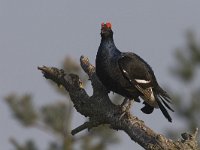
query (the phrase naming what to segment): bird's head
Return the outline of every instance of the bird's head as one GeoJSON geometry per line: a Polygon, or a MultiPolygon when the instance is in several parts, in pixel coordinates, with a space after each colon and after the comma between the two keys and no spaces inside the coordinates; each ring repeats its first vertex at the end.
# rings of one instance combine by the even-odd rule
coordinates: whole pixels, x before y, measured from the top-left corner
{"type": "Polygon", "coordinates": [[[112,26],[113,25],[109,22],[105,23],[102,23],[101,26],[101,35],[103,38],[112,37],[113,35],[112,26]]]}

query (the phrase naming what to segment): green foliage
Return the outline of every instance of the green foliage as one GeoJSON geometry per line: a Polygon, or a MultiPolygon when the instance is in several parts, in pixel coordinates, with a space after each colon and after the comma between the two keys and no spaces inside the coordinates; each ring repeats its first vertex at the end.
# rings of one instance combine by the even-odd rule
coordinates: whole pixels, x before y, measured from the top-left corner
{"type": "Polygon", "coordinates": [[[61,133],[64,131],[63,128],[64,123],[65,119],[65,116],[67,107],[65,103],[57,103],[55,104],[47,105],[42,108],[41,112],[41,116],[43,120],[43,122],[53,130],[56,132],[61,133]]]}
{"type": "MultiPolygon", "coordinates": [[[[16,94],[11,94],[6,97],[5,100],[9,107],[15,119],[27,128],[30,127],[34,127],[41,131],[50,133],[55,137],[55,141],[51,141],[48,146],[47,150],[71,150],[75,149],[75,145],[79,145],[79,149],[84,150],[106,150],[107,146],[112,143],[115,143],[119,141],[116,136],[114,131],[109,129],[107,126],[103,126],[95,128],[90,130],[90,132],[86,131],[83,135],[79,136],[80,135],[72,136],[70,132],[72,130],[71,126],[73,114],[73,106],[70,100],[67,92],[63,89],[59,87],[54,83],[50,82],[51,84],[56,90],[58,92],[66,97],[66,99],[60,101],[56,101],[52,104],[47,104],[39,108],[35,108],[33,104],[34,101],[31,96],[27,94],[20,96],[16,94]]],[[[68,73],[74,73],[79,74],[80,78],[83,79],[83,84],[86,84],[88,80],[81,70],[80,65],[75,62],[74,60],[67,56],[62,65],[64,71],[68,73]]],[[[26,144],[19,144],[13,137],[10,141],[16,150],[40,150],[36,146],[34,140],[29,140],[24,143],[26,144]]],[[[113,99],[116,101],[117,97],[113,99]]],[[[37,136],[40,137],[40,135],[37,136]]]]}
{"type": "MultiPolygon", "coordinates": [[[[182,89],[180,89],[179,93],[174,93],[174,98],[173,98],[175,106],[176,113],[178,116],[178,118],[182,119],[184,122],[185,129],[177,129],[180,130],[189,131],[187,130],[193,131],[198,127],[200,126],[200,119],[199,121],[200,113],[200,83],[197,88],[195,83],[200,81],[199,75],[197,75],[200,68],[200,46],[192,32],[188,32],[187,35],[187,46],[186,44],[185,48],[179,49],[176,52],[175,56],[176,60],[176,64],[174,68],[172,69],[172,73],[184,83],[183,86],[187,89],[187,93],[184,93],[182,89]]],[[[167,133],[173,137],[176,137],[178,131],[174,131],[170,130],[167,133]]]]}
{"type": "Polygon", "coordinates": [[[14,146],[16,150],[37,150],[37,148],[33,141],[31,140],[26,141],[24,145],[20,145],[15,139],[10,139],[10,141],[14,146]]]}
{"type": "Polygon", "coordinates": [[[10,107],[15,118],[19,120],[21,124],[25,126],[29,126],[34,124],[37,118],[37,115],[35,111],[34,107],[32,103],[32,99],[31,95],[26,94],[20,97],[15,94],[10,94],[10,95],[5,98],[5,99],[7,103],[10,107]]]}
{"type": "Polygon", "coordinates": [[[200,46],[196,40],[194,34],[190,31],[188,31],[187,34],[187,40],[186,44],[187,44],[185,48],[179,49],[176,50],[175,57],[177,61],[176,63],[177,63],[175,67],[173,69],[172,67],[172,72],[179,78],[183,80],[181,81],[187,82],[191,82],[192,79],[193,81],[194,76],[196,73],[198,66],[199,68],[200,60],[200,46]]]}
{"type": "Polygon", "coordinates": [[[51,142],[49,145],[49,146],[48,150],[63,150],[61,146],[58,146],[60,145],[54,142],[51,142]]]}

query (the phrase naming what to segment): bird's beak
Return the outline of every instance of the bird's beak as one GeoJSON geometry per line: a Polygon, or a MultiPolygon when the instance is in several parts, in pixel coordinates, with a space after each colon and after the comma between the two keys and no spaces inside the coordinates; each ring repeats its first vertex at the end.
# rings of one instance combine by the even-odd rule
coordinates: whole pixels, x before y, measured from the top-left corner
{"type": "Polygon", "coordinates": [[[106,33],[108,29],[104,28],[102,28],[101,31],[102,34],[106,33]]]}

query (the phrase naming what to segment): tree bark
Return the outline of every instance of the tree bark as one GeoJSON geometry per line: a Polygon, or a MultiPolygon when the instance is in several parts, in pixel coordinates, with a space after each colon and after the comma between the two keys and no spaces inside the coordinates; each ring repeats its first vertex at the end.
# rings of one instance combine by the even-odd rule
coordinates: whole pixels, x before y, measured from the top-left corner
{"type": "Polygon", "coordinates": [[[93,95],[91,96],[88,95],[82,86],[82,83],[78,76],[74,74],[66,74],[62,69],[58,69],[53,67],[48,67],[44,66],[37,69],[41,70],[45,78],[53,81],[59,86],[63,86],[68,92],[76,110],[81,114],[89,118],[89,120],[70,132],[74,135],[80,132],[85,129],[90,129],[98,126],[104,124],[109,124],[111,129],[117,130],[121,130],[128,134],[131,139],[141,145],[144,149],[149,150],[198,150],[197,137],[198,128],[194,134],[183,133],[181,139],[176,141],[167,138],[163,135],[156,133],[151,129],[145,125],[143,121],[139,120],[137,117],[130,114],[129,108],[125,106],[120,105],[114,105],[111,101],[108,96],[108,92],[106,89],[98,79],[95,72],[95,67],[89,63],[88,57],[81,56],[80,60],[82,68],[88,75],[92,85],[93,89],[93,95]]]}

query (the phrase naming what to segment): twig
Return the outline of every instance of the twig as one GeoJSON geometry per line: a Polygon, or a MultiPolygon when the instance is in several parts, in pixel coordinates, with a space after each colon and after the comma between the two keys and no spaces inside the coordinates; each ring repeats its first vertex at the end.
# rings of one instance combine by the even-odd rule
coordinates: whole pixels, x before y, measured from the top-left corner
{"type": "Polygon", "coordinates": [[[96,122],[88,121],[90,122],[86,122],[78,127],[72,130],[71,134],[74,135],[80,132],[85,129],[86,129],[90,130],[91,128],[96,127],[102,123],[96,122]]]}

